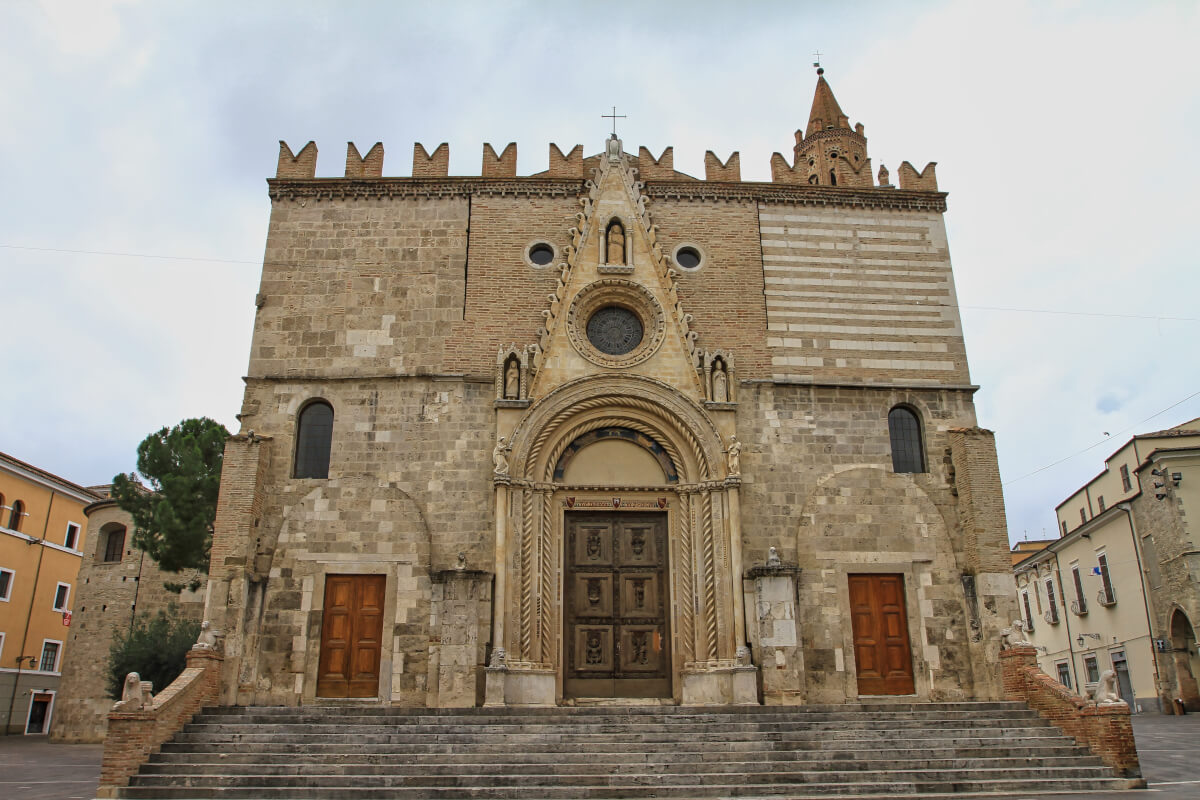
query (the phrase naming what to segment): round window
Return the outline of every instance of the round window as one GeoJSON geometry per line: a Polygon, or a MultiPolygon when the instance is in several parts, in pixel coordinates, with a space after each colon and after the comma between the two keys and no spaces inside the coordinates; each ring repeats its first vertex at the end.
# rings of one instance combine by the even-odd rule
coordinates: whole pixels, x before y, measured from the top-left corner
{"type": "Polygon", "coordinates": [[[586,335],[589,342],[602,353],[609,355],[624,355],[634,350],[642,342],[644,331],[642,323],[638,315],[625,307],[610,305],[598,309],[588,320],[586,327],[586,335]]]}
{"type": "Polygon", "coordinates": [[[695,269],[700,266],[702,259],[700,252],[694,247],[688,246],[684,246],[679,248],[675,254],[674,260],[680,266],[685,269],[695,269]]]}
{"type": "Polygon", "coordinates": [[[706,264],[706,255],[699,245],[689,242],[682,242],[672,250],[672,262],[685,272],[693,272],[698,270],[706,264]]]}
{"type": "Polygon", "coordinates": [[[544,242],[538,242],[531,246],[527,253],[528,260],[533,264],[537,266],[547,266],[553,261],[555,253],[552,246],[544,242]]]}

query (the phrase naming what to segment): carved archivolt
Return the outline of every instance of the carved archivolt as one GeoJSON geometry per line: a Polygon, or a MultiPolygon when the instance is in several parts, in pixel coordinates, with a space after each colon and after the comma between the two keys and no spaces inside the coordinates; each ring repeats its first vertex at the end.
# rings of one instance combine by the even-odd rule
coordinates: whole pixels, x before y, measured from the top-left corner
{"type": "Polygon", "coordinates": [[[677,468],[682,482],[697,482],[719,477],[724,470],[720,435],[705,411],[662,382],[641,375],[583,377],[563,385],[535,404],[515,427],[511,438],[513,450],[511,476],[518,479],[550,482],[558,455],[576,436],[604,425],[621,425],[642,432],[654,439],[667,451],[677,468]]]}

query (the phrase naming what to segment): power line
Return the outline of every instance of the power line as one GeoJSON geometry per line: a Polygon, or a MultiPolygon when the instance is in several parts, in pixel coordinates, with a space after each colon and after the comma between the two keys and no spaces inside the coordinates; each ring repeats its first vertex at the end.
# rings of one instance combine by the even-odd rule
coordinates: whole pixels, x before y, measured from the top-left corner
{"type": "MultiPolygon", "coordinates": [[[[291,267],[300,266],[295,262],[278,262],[192,256],[185,256],[81,249],[26,246],[0,243],[2,249],[43,252],[161,260],[253,265],[291,267]]],[[[1167,321],[1200,322],[1200,317],[1168,316],[1046,309],[988,306],[960,305],[940,303],[933,303],[920,306],[927,308],[955,308],[961,310],[975,310],[1067,316],[1075,316],[1140,320],[1167,321]]]]}
{"type": "Polygon", "coordinates": [[[1003,482],[1002,486],[1008,486],[1063,463],[1091,450],[1112,441],[1114,437],[1132,430],[1199,395],[1200,391],[1196,391],[1190,395],[1152,415],[1106,438],[1079,451],[1012,480],[1003,482]]]}

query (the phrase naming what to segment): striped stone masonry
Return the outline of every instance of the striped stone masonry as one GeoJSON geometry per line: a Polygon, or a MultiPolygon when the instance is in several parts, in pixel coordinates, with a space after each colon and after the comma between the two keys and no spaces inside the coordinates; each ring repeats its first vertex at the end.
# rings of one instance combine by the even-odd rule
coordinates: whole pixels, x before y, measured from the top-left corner
{"type": "Polygon", "coordinates": [[[938,385],[970,383],[943,222],[939,213],[922,212],[898,214],[879,211],[853,212],[761,203],[759,213],[768,328],[767,341],[775,378],[863,380],[938,385]]]}

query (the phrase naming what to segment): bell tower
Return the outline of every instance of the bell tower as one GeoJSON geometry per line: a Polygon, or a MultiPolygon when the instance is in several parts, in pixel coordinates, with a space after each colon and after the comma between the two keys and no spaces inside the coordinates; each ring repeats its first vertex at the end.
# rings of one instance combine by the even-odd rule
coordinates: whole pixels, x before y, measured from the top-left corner
{"type": "Polygon", "coordinates": [[[852,129],[818,63],[816,64],[818,77],[809,119],[806,129],[796,131],[795,168],[800,173],[807,171],[807,182],[812,185],[854,187],[873,187],[870,161],[867,155],[867,141],[862,123],[857,123],[852,129]]]}

